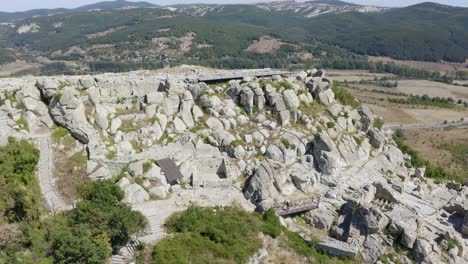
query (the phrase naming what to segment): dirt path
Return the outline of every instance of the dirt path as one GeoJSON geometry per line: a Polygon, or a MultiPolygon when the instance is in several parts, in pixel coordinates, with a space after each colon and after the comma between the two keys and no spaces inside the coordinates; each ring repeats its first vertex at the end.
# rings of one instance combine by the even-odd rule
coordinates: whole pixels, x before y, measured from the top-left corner
{"type": "Polygon", "coordinates": [[[460,121],[451,123],[442,124],[424,125],[406,125],[388,126],[384,126],[383,129],[389,130],[402,129],[400,130],[417,129],[424,129],[441,128],[458,127],[466,125],[468,125],[468,120],[464,121],[460,121]]]}

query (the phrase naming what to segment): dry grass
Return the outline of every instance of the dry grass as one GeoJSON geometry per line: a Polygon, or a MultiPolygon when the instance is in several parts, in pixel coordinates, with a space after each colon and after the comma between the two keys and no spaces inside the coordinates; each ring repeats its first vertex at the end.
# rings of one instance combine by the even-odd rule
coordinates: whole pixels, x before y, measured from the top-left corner
{"type": "Polygon", "coordinates": [[[86,172],[86,164],[87,158],[85,150],[76,151],[75,144],[77,144],[69,134],[61,139],[61,143],[66,147],[62,149],[54,149],[54,173],[57,179],[57,187],[61,195],[67,203],[71,203],[78,198],[77,188],[87,181],[86,172]]]}
{"type": "Polygon", "coordinates": [[[327,71],[327,75],[333,80],[342,82],[346,81],[350,82],[364,80],[374,80],[375,77],[380,78],[384,77],[391,78],[395,78],[396,76],[392,74],[382,73],[370,73],[369,71],[363,70],[329,70],[331,71],[327,71]]]}
{"type": "Polygon", "coordinates": [[[404,96],[372,91],[375,88],[380,88],[376,90],[380,90],[396,92],[395,88],[388,88],[369,85],[353,84],[352,87],[359,87],[356,89],[348,89],[349,92],[361,102],[368,105],[375,114],[383,117],[386,125],[395,125],[432,124],[441,123],[445,121],[459,121],[461,118],[468,117],[468,111],[463,109],[444,109],[418,105],[403,105],[390,103],[386,100],[389,98],[406,98],[404,96]]]}
{"type": "Polygon", "coordinates": [[[454,157],[453,152],[447,150],[447,146],[455,146],[468,148],[468,126],[463,127],[438,129],[420,129],[408,130],[404,132],[405,138],[405,142],[414,149],[418,151],[423,159],[424,159],[444,167],[453,172],[463,175],[468,179],[468,171],[467,169],[468,161],[465,156],[461,158],[459,157],[454,157]]]}
{"type": "Polygon", "coordinates": [[[434,71],[438,71],[442,73],[454,71],[468,70],[465,67],[468,63],[461,63],[439,62],[435,62],[413,61],[409,61],[397,60],[386,57],[377,57],[369,56],[369,61],[376,62],[385,62],[383,63],[393,62],[397,64],[404,65],[416,68],[434,71]]]}

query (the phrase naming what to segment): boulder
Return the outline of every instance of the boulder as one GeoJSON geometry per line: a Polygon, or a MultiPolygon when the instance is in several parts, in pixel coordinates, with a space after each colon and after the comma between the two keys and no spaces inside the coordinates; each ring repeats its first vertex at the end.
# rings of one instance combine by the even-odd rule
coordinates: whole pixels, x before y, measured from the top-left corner
{"type": "Polygon", "coordinates": [[[214,117],[209,117],[205,122],[206,125],[211,129],[216,131],[217,130],[224,130],[224,126],[222,122],[218,119],[214,117]]]}
{"type": "Polygon", "coordinates": [[[335,96],[332,90],[330,89],[328,89],[318,94],[318,99],[320,103],[326,106],[328,106],[334,103],[335,101],[335,96]]]}
{"type": "Polygon", "coordinates": [[[364,212],[365,222],[366,227],[368,234],[372,234],[377,233],[381,231],[386,227],[389,222],[389,220],[377,207],[373,206],[372,207],[364,212]]]}
{"type": "Polygon", "coordinates": [[[145,97],[145,101],[147,104],[151,104],[160,105],[164,99],[165,97],[165,93],[155,91],[157,92],[152,92],[147,94],[145,97]]]}
{"type": "Polygon", "coordinates": [[[314,170],[304,166],[301,164],[298,163],[294,164],[291,170],[290,175],[292,181],[295,187],[301,191],[306,193],[311,192],[314,190],[314,185],[319,182],[319,178],[320,178],[319,174],[314,170]]]}
{"type": "Polygon", "coordinates": [[[370,143],[374,148],[379,149],[385,144],[385,137],[382,132],[378,130],[375,128],[371,128],[370,130],[369,128],[368,134],[370,142],[370,143]]]}
{"type": "Polygon", "coordinates": [[[194,105],[192,109],[192,112],[194,120],[197,121],[202,117],[204,116],[204,114],[202,110],[196,105],[194,105]]]}
{"type": "Polygon", "coordinates": [[[371,111],[367,105],[363,105],[358,108],[358,111],[361,117],[360,122],[361,120],[362,126],[362,130],[365,132],[367,132],[373,125],[375,118],[371,111]]]}
{"type": "Polygon", "coordinates": [[[238,159],[242,158],[245,154],[245,150],[243,146],[242,145],[238,145],[234,148],[233,152],[233,156],[238,159]]]}
{"type": "Polygon", "coordinates": [[[125,185],[122,188],[125,194],[124,202],[125,202],[129,204],[140,204],[146,201],[150,198],[148,193],[144,190],[144,188],[139,185],[135,183],[131,184],[125,185]]]}
{"type": "Polygon", "coordinates": [[[241,90],[239,97],[239,102],[242,107],[243,105],[243,107],[248,114],[251,115],[252,113],[253,108],[254,104],[254,93],[251,89],[245,88],[241,90]]]}
{"type": "Polygon", "coordinates": [[[49,106],[49,111],[53,120],[61,126],[67,128],[75,138],[84,144],[88,144],[88,150],[90,159],[100,159],[104,158],[106,154],[105,145],[102,141],[98,132],[87,121],[85,113],[85,107],[81,100],[78,91],[71,89],[67,89],[62,92],[61,98],[56,97],[51,99],[49,106]]]}
{"type": "Polygon", "coordinates": [[[96,104],[95,115],[96,124],[103,130],[107,130],[107,129],[109,125],[108,114],[109,114],[106,108],[99,104],[97,106],[96,104]]]}
{"type": "Polygon", "coordinates": [[[283,153],[279,147],[273,144],[268,146],[266,151],[265,156],[270,159],[277,161],[282,161],[284,160],[283,153]]]}
{"type": "Polygon", "coordinates": [[[246,187],[244,192],[244,196],[253,203],[260,206],[265,202],[278,196],[282,192],[281,187],[286,181],[284,170],[282,163],[271,160],[264,160],[256,170],[253,176],[249,180],[246,187]]]}
{"type": "Polygon", "coordinates": [[[313,155],[316,163],[321,172],[327,174],[331,174],[337,170],[341,167],[344,166],[344,162],[342,161],[341,156],[337,150],[335,144],[329,136],[325,133],[321,132],[314,136],[313,149],[313,155]]]}
{"type": "Polygon", "coordinates": [[[306,223],[307,223],[318,229],[323,230],[329,230],[332,225],[334,220],[336,216],[336,212],[335,212],[331,210],[318,209],[318,208],[310,211],[305,214],[305,219],[306,223]]]}
{"type": "Polygon", "coordinates": [[[293,91],[295,90],[288,89],[283,92],[283,100],[286,106],[289,110],[296,110],[300,105],[300,101],[295,92],[293,91]]]}
{"type": "Polygon", "coordinates": [[[288,110],[284,110],[284,111],[279,112],[279,118],[281,126],[285,126],[290,123],[291,116],[289,111],[288,110]]]}
{"type": "Polygon", "coordinates": [[[180,99],[177,95],[174,94],[169,96],[164,100],[163,100],[161,105],[162,107],[163,112],[168,116],[171,116],[178,112],[179,109],[180,99]]]}
{"type": "Polygon", "coordinates": [[[122,120],[119,118],[115,118],[111,121],[110,132],[110,133],[114,135],[121,126],[122,124],[122,120]]]}
{"type": "Polygon", "coordinates": [[[179,117],[175,117],[173,121],[173,127],[175,132],[181,133],[187,130],[187,126],[186,125],[179,117]]]}
{"type": "Polygon", "coordinates": [[[316,246],[318,249],[325,250],[329,255],[341,257],[347,257],[354,258],[358,255],[359,249],[358,245],[348,243],[337,240],[329,240],[327,241],[318,243],[316,246]]]}
{"type": "Polygon", "coordinates": [[[387,251],[386,245],[382,242],[385,241],[385,240],[383,236],[379,234],[373,234],[367,236],[363,246],[365,250],[363,250],[362,254],[363,258],[366,263],[378,263],[379,257],[385,254],[387,251]]]}
{"type": "Polygon", "coordinates": [[[169,190],[169,186],[158,186],[154,187],[149,190],[150,194],[154,196],[159,199],[165,199],[167,197],[169,190]]]}

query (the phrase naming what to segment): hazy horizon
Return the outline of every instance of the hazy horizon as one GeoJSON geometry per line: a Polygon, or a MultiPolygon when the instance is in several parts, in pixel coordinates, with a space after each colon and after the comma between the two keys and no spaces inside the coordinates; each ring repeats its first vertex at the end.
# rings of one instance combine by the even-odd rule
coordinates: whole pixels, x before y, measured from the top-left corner
{"type": "MultiPolygon", "coordinates": [[[[8,1],[8,3],[0,3],[0,11],[7,12],[14,12],[25,11],[35,9],[71,8],[75,8],[81,6],[104,1],[106,0],[44,0],[40,1],[32,0],[17,0],[15,1],[8,1]]],[[[272,1],[266,0],[261,1],[255,0],[193,0],[148,0],[145,2],[161,5],[188,4],[193,3],[227,4],[248,3],[270,2],[272,1]]],[[[398,7],[407,6],[423,2],[428,2],[427,0],[348,0],[344,2],[366,5],[370,5],[390,7],[398,7]]],[[[435,2],[437,3],[455,6],[468,7],[468,1],[464,0],[435,0],[430,2],[435,2]]],[[[128,0],[133,2],[137,2],[140,0],[128,0]]]]}

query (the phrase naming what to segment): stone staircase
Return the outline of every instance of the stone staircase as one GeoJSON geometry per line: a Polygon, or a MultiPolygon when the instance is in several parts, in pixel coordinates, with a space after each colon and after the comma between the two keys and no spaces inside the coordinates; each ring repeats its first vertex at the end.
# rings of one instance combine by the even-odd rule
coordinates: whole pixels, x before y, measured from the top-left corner
{"type": "Polygon", "coordinates": [[[39,182],[42,194],[44,198],[49,209],[54,213],[62,211],[71,209],[71,207],[66,204],[60,196],[55,186],[55,179],[53,175],[53,161],[52,152],[50,147],[51,143],[50,137],[48,135],[46,136],[38,137],[39,144],[40,156],[38,167],[38,174],[39,182]]]}
{"type": "Polygon", "coordinates": [[[9,127],[8,124],[8,117],[6,113],[2,111],[0,111],[0,144],[5,145],[3,144],[7,144],[8,140],[8,136],[10,135],[11,131],[10,125],[9,127]]]}
{"type": "Polygon", "coordinates": [[[118,253],[112,256],[110,263],[113,264],[124,264],[131,260],[132,259],[134,255],[136,250],[138,250],[140,243],[138,240],[132,240],[125,246],[120,249],[118,253]]]}
{"type": "Polygon", "coordinates": [[[149,216],[147,216],[149,228],[149,232],[152,239],[155,239],[152,241],[156,241],[161,239],[165,237],[166,235],[165,231],[164,230],[164,223],[166,219],[157,214],[154,215],[149,216]]]}

